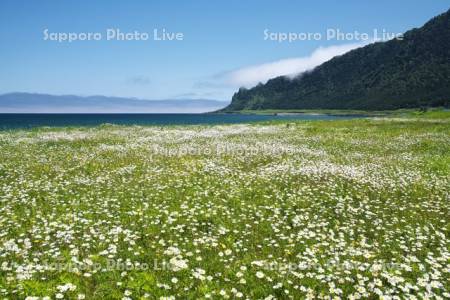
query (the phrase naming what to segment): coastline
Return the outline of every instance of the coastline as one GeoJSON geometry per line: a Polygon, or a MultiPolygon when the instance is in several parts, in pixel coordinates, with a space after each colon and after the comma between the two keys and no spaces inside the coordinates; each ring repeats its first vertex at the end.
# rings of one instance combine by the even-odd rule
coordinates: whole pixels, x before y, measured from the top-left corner
{"type": "Polygon", "coordinates": [[[446,111],[446,108],[436,107],[438,108],[431,108],[426,110],[422,110],[419,108],[412,108],[392,110],[371,111],[367,110],[349,110],[335,109],[337,110],[329,109],[291,109],[283,110],[279,109],[257,110],[226,111],[222,111],[208,112],[208,114],[227,114],[260,115],[294,116],[297,115],[306,115],[315,116],[319,115],[336,116],[350,116],[357,117],[355,116],[368,117],[402,117],[422,115],[429,112],[433,112],[446,111]]]}

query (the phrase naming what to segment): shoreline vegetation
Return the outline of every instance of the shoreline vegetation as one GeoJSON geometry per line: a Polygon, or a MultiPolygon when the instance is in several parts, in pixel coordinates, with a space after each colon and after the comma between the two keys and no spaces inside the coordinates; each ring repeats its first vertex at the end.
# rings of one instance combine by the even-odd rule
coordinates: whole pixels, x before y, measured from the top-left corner
{"type": "MultiPolygon", "coordinates": [[[[148,128],[177,128],[183,127],[188,128],[202,126],[206,127],[223,126],[229,126],[243,124],[259,125],[270,124],[294,124],[298,122],[333,122],[349,120],[385,118],[387,119],[431,121],[436,120],[441,121],[450,120],[450,110],[445,108],[434,108],[426,110],[405,109],[390,111],[373,111],[351,110],[253,110],[233,112],[211,112],[203,114],[211,114],[228,115],[232,114],[241,115],[262,115],[293,116],[298,115],[325,116],[348,117],[350,118],[334,119],[278,119],[258,120],[227,123],[197,123],[189,124],[175,123],[157,124],[123,123],[105,122],[94,124],[77,124],[59,125],[61,124],[49,125],[11,126],[0,127],[0,133],[5,132],[11,132],[24,130],[27,131],[38,131],[43,130],[58,131],[73,130],[79,128],[83,128],[98,129],[110,127],[127,127],[132,126],[148,128]]],[[[86,115],[91,116],[91,114],[61,114],[64,115],[86,115]]],[[[6,114],[10,116],[15,114],[6,114]]],[[[146,115],[144,114],[135,114],[138,115],[146,115]]]]}
{"type": "Polygon", "coordinates": [[[382,110],[377,111],[363,110],[349,110],[345,109],[341,110],[325,109],[277,109],[255,110],[222,111],[208,112],[211,114],[240,114],[273,115],[320,115],[343,116],[353,116],[376,117],[410,117],[446,115],[449,110],[446,108],[428,108],[420,109],[415,109],[382,110]]]}

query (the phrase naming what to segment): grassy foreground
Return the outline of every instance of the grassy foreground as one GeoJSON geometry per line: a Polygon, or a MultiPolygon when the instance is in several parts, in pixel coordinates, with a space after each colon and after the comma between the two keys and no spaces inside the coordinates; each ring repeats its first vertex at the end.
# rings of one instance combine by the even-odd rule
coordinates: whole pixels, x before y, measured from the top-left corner
{"type": "Polygon", "coordinates": [[[450,120],[447,113],[432,113],[409,118],[299,122],[217,126],[133,127],[112,126],[4,131],[0,135],[0,297],[8,299],[253,299],[351,298],[356,299],[400,297],[404,299],[450,297],[450,213],[450,120]]]}

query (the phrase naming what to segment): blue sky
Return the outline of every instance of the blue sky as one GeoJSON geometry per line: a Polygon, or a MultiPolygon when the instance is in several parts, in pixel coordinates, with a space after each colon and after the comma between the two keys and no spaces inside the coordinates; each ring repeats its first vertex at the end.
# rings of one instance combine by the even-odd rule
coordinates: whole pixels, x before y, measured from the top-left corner
{"type": "Polygon", "coordinates": [[[1,0],[0,5],[0,93],[15,92],[34,92],[56,94],[97,95],[135,97],[149,99],[185,98],[200,98],[229,100],[236,89],[241,85],[251,86],[255,80],[263,81],[266,77],[289,71],[292,67],[307,68],[334,53],[340,53],[358,45],[359,41],[316,40],[285,42],[264,39],[264,30],[271,32],[318,32],[323,33],[329,28],[339,29],[343,32],[371,32],[375,29],[398,33],[421,25],[432,17],[447,10],[450,6],[448,1],[319,1],[234,1],[169,1],[37,1],[1,0]],[[101,41],[75,41],[71,43],[44,40],[44,29],[57,33],[100,32],[103,36],[101,41]],[[105,31],[109,28],[117,28],[123,32],[137,31],[150,33],[150,39],[146,41],[107,41],[105,31]],[[181,32],[184,36],[182,41],[153,41],[153,29],[164,29],[170,32],[181,32]],[[319,47],[332,50],[317,53],[319,47]]]}

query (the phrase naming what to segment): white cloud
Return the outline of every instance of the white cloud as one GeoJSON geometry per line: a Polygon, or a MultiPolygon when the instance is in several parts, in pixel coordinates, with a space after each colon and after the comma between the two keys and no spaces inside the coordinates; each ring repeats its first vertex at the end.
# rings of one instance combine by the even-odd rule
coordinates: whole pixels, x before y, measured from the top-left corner
{"type": "Polygon", "coordinates": [[[353,49],[363,46],[365,43],[352,43],[354,44],[349,44],[325,47],[320,47],[314,51],[309,56],[285,59],[263,64],[246,67],[229,72],[219,77],[224,80],[227,85],[238,87],[250,87],[254,86],[260,82],[265,83],[269,79],[280,76],[287,76],[292,77],[298,74],[312,69],[338,55],[341,55],[353,49]]]}

